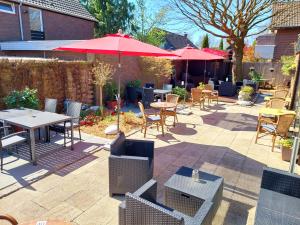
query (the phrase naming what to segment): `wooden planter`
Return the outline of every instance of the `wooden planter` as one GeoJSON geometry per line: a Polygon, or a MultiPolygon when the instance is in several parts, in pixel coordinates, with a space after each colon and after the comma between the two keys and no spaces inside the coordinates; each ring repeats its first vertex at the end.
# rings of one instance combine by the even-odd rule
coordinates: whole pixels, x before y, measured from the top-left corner
{"type": "Polygon", "coordinates": [[[283,161],[287,161],[289,162],[291,158],[292,149],[287,147],[281,146],[282,158],[283,161]]]}

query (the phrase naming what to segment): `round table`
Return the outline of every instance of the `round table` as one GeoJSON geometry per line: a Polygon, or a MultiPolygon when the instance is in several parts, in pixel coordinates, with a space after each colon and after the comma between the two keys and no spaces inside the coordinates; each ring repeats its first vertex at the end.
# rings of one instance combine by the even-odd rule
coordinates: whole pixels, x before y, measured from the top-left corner
{"type": "Polygon", "coordinates": [[[163,121],[162,128],[163,130],[163,124],[165,124],[165,119],[166,119],[165,115],[165,111],[168,109],[177,107],[175,103],[167,102],[154,102],[150,104],[151,107],[157,109],[161,110],[160,111],[160,115],[163,121]]]}
{"type": "MultiPolygon", "coordinates": [[[[46,221],[45,225],[72,225],[72,224],[67,222],[56,220],[48,220],[50,221],[46,221]]],[[[32,222],[21,224],[22,225],[36,225],[40,224],[37,222],[43,222],[41,221],[32,221],[32,222]]]]}

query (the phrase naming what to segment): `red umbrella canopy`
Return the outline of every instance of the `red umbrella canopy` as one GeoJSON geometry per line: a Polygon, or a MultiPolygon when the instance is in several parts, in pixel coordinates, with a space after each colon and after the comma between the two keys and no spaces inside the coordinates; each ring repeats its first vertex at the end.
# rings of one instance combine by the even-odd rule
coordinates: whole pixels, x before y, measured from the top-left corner
{"type": "Polygon", "coordinates": [[[181,60],[220,60],[224,59],[224,57],[206,52],[202,50],[194,48],[190,46],[187,46],[187,47],[173,51],[174,54],[179,56],[177,57],[170,57],[170,59],[181,60]]]}
{"type": "Polygon", "coordinates": [[[133,38],[128,35],[125,35],[121,33],[115,34],[110,34],[102,38],[81,41],[68,45],[60,47],[54,50],[60,50],[76,52],[83,53],[106,54],[114,55],[129,56],[175,56],[175,54],[159,48],[155,46],[141,42],[133,38]]]}
{"type": "Polygon", "coordinates": [[[228,52],[223,50],[208,48],[203,48],[202,50],[208,53],[215,54],[213,55],[218,55],[224,57],[228,57],[228,52]]]}

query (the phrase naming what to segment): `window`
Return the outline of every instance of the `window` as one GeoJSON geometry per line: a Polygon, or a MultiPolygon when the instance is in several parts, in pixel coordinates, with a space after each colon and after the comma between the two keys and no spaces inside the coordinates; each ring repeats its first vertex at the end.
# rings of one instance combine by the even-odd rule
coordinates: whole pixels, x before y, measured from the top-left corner
{"type": "Polygon", "coordinates": [[[0,12],[11,13],[11,14],[15,14],[15,7],[13,3],[3,2],[5,1],[0,1],[0,12]]]}
{"type": "Polygon", "coordinates": [[[30,30],[32,31],[36,31],[43,32],[43,26],[42,15],[42,11],[38,9],[33,8],[29,8],[28,12],[29,14],[30,30]]]}

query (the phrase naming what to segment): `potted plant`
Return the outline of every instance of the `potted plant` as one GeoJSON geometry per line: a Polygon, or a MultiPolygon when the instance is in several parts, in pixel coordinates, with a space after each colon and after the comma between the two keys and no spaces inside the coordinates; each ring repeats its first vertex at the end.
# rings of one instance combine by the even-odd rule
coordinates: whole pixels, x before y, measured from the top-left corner
{"type": "Polygon", "coordinates": [[[22,109],[26,108],[33,109],[38,109],[39,107],[39,100],[37,94],[37,90],[35,89],[31,89],[27,87],[23,90],[19,91],[15,90],[11,91],[9,95],[3,99],[7,108],[15,108],[22,109]]]}
{"type": "Polygon", "coordinates": [[[254,84],[253,83],[253,88],[256,90],[254,91],[258,90],[259,84],[259,83],[262,79],[262,77],[263,77],[261,73],[257,72],[254,68],[254,70],[251,70],[249,73],[249,75],[254,84]]]}
{"type": "Polygon", "coordinates": [[[176,87],[172,89],[172,93],[178,95],[179,95],[179,97],[181,100],[185,98],[187,98],[188,93],[185,88],[180,87],[176,86],[176,87]]]}
{"type": "Polygon", "coordinates": [[[134,81],[130,81],[127,83],[126,90],[126,97],[127,101],[135,103],[137,100],[137,89],[141,87],[141,81],[139,80],[132,80],[134,81]]]}
{"type": "Polygon", "coordinates": [[[238,98],[240,102],[241,101],[251,101],[253,93],[254,93],[254,91],[253,87],[249,86],[243,86],[240,91],[239,94],[238,98]]]}
{"type": "Polygon", "coordinates": [[[293,151],[291,151],[293,144],[293,139],[291,138],[282,138],[279,142],[282,154],[282,160],[286,161],[290,161],[291,157],[291,152],[293,151]]]}
{"type": "MultiPolygon", "coordinates": [[[[117,106],[117,102],[116,98],[118,93],[118,89],[116,84],[113,80],[112,82],[108,82],[104,87],[105,92],[105,96],[107,108],[111,110],[115,110],[117,106]]],[[[123,107],[124,101],[125,100],[121,100],[121,107],[123,107]]],[[[122,93],[123,93],[122,89],[121,92],[122,93]]],[[[121,94],[121,98],[123,97],[121,94]]]]}
{"type": "Polygon", "coordinates": [[[204,90],[205,88],[205,84],[202,82],[200,82],[197,88],[201,90],[204,90]]]}

